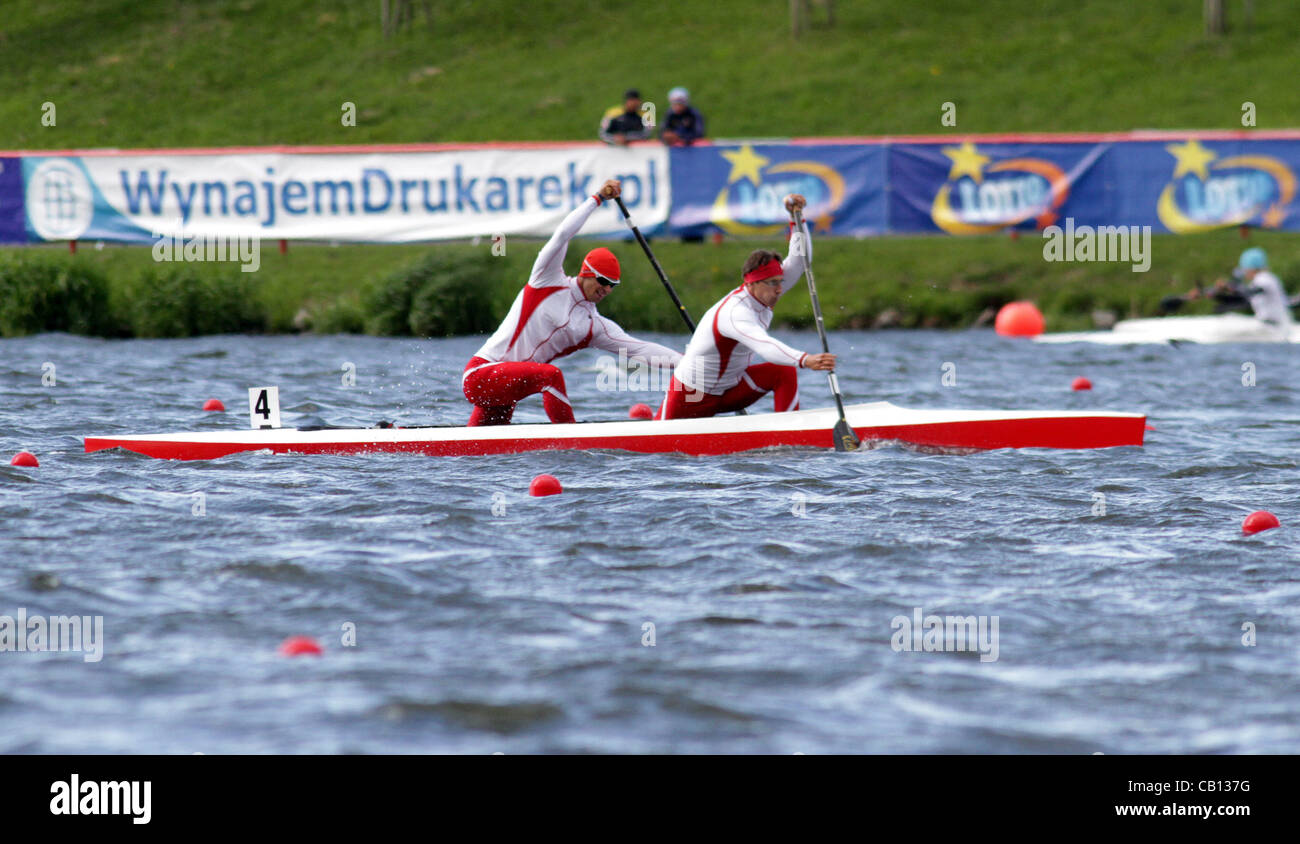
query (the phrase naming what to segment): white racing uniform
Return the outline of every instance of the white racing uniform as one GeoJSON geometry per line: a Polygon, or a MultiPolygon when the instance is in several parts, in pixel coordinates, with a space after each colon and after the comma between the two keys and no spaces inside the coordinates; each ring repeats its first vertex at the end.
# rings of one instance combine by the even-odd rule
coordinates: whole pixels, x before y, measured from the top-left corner
{"type": "Polygon", "coordinates": [[[601,202],[594,196],[572,211],[537,255],[529,280],[515,299],[506,318],[467,364],[461,380],[465,396],[475,407],[468,425],[508,424],[519,399],[541,392],[551,422],[574,422],[562,372],[549,362],[589,346],[616,353],[624,352],[627,359],[663,366],[673,366],[682,356],[670,348],[630,336],[614,322],[598,313],[596,304],[586,299],[577,278],[564,275],[563,262],[569,243],[601,202]]]}
{"type": "Polygon", "coordinates": [[[1278,277],[1267,269],[1258,270],[1246,286],[1248,299],[1256,318],[1279,327],[1286,327],[1292,325],[1292,317],[1287,295],[1278,277]]]}
{"type": "Polygon", "coordinates": [[[632,337],[613,321],[599,314],[596,305],[586,299],[576,277],[565,276],[563,264],[568,245],[600,203],[592,196],[569,214],[538,254],[527,284],[517,296],[501,325],[476,353],[476,357],[489,364],[506,361],[530,361],[546,363],[589,346],[616,353],[623,351],[632,360],[673,365],[681,359],[681,354],[664,346],[632,337]]]}
{"type": "MultiPolygon", "coordinates": [[[[770,336],[768,332],[774,311],[753,297],[745,284],[730,293],[705,313],[673,375],[685,387],[712,395],[720,395],[741,382],[756,353],[769,363],[800,367],[807,354],[770,336]]],[[[782,264],[783,274],[781,288],[783,295],[800,280],[811,256],[811,240],[806,231],[795,231],[791,236],[790,253],[782,264]],[[802,247],[797,244],[802,236],[802,247]]]]}

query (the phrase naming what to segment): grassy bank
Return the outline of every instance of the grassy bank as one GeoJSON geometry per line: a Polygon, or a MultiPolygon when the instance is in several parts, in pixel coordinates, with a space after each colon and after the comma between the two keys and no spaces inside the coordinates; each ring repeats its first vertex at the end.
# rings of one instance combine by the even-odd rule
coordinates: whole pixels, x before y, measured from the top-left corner
{"type": "MultiPolygon", "coordinates": [[[[245,274],[232,264],[157,264],[148,248],[110,246],[98,251],[85,243],[74,257],[62,247],[0,249],[0,292],[22,283],[38,293],[6,294],[0,310],[0,333],[21,334],[36,330],[70,330],[118,336],[179,336],[210,331],[346,331],[391,334],[475,333],[492,328],[526,278],[540,244],[535,241],[508,241],[505,257],[492,257],[489,243],[397,246],[292,245],[287,254],[264,250],[259,271],[245,274]],[[27,307],[44,307],[53,317],[22,316],[27,307]],[[97,280],[105,292],[98,299],[84,279],[97,280]]],[[[1268,248],[1278,271],[1294,292],[1300,270],[1291,235],[1254,231],[1247,242],[1231,231],[1195,237],[1156,236],[1150,272],[1134,274],[1126,264],[1068,264],[1044,262],[1041,238],[905,238],[822,241],[815,256],[819,288],[830,328],[867,328],[883,322],[904,327],[965,327],[987,310],[1016,299],[1034,299],[1047,315],[1049,331],[1090,328],[1092,310],[1110,310],[1120,317],[1155,314],[1160,298],[1225,275],[1245,244],[1268,248]]],[[[732,286],[753,243],[726,240],[720,244],[659,241],[653,247],[690,312],[698,316],[732,286]]],[[[644,257],[632,242],[614,246],[624,266],[625,283],[601,308],[630,330],[681,331],[680,321],[644,257]]],[[[778,324],[811,325],[808,295],[797,289],[778,307],[778,324]]],[[[570,249],[569,271],[595,242],[579,240],[570,249]]]]}
{"type": "Polygon", "coordinates": [[[428,4],[434,14],[385,40],[376,3],[347,0],[46,0],[7,3],[0,29],[0,148],[146,147],[246,144],[591,139],[601,114],[632,84],[661,105],[669,86],[686,85],[717,137],[1240,127],[1242,102],[1255,102],[1261,129],[1300,124],[1300,94],[1293,82],[1294,12],[1288,3],[1257,2],[1253,28],[1242,27],[1240,3],[1227,4],[1234,32],[1210,41],[1202,35],[1201,4],[1180,0],[947,0],[941,4],[874,0],[836,4],[836,25],[818,24],[798,42],[790,36],[786,0],[673,0],[645,5],[592,0],[442,0],[428,4]],[[940,107],[945,101],[957,104],[957,128],[940,126],[940,107]],[[341,125],[342,103],[356,103],[357,126],[341,125]],[[56,126],[41,125],[43,102],[56,105],[56,126]]]}
{"type": "MultiPolygon", "coordinates": [[[[598,116],[632,84],[657,101],[671,85],[687,85],[716,137],[1112,130],[1143,128],[1239,128],[1242,102],[1255,103],[1260,129],[1300,125],[1300,95],[1292,81],[1291,10],[1283,3],[1259,3],[1252,28],[1233,16],[1227,38],[1204,38],[1199,4],[1179,0],[952,0],[937,4],[901,4],[887,0],[837,4],[835,26],[819,23],[798,42],[790,36],[785,0],[677,0],[641,5],[588,0],[441,0],[393,38],[383,38],[378,5],[347,0],[48,0],[7,5],[0,35],[0,149],[591,139],[598,116]],[[957,127],[940,126],[940,108],[947,101],[957,104],[957,127]],[[341,125],[344,102],[357,106],[356,127],[341,125]],[[54,126],[41,123],[46,102],[54,105],[54,126]]],[[[288,255],[264,254],[260,272],[243,276],[228,265],[153,266],[148,249],[84,246],[74,261],[59,247],[0,251],[9,297],[0,303],[0,331],[75,330],[119,336],[160,336],[218,330],[438,331],[453,323],[472,331],[487,312],[499,318],[526,275],[538,244],[512,241],[505,257],[481,262],[488,245],[293,247],[288,255]]],[[[830,325],[872,326],[885,314],[902,326],[964,326],[1006,300],[1038,300],[1054,329],[1088,328],[1094,308],[1128,315],[1152,313],[1160,297],[1223,274],[1243,244],[1234,231],[1193,238],[1157,237],[1151,272],[1136,275],[1120,264],[1045,264],[1040,240],[917,238],[827,242],[816,256],[830,325]]],[[[663,244],[655,246],[692,312],[699,314],[732,284],[751,243],[663,244]]],[[[605,309],[631,329],[678,330],[677,318],[634,245],[619,247],[630,278],[605,309]]],[[[1300,271],[1289,236],[1256,233],[1294,290],[1300,271]]],[[[806,295],[794,294],[777,319],[806,325],[810,318],[806,295]]]]}

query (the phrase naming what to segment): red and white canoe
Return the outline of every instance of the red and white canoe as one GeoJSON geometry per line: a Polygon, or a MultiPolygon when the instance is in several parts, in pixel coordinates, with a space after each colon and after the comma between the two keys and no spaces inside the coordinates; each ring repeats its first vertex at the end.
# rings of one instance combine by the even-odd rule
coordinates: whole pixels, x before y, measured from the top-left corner
{"type": "MultiPolygon", "coordinates": [[[[210,459],[247,451],[302,454],[408,453],[441,456],[508,454],[542,450],[611,449],[647,453],[677,452],[695,455],[714,455],[777,447],[833,447],[831,430],[838,417],[830,408],[783,413],[662,421],[621,421],[566,424],[519,424],[495,427],[461,427],[274,429],[122,436],[85,437],[85,452],[119,448],[162,459],[210,459]]],[[[863,442],[895,441],[928,449],[962,451],[1008,448],[1054,448],[1077,449],[1143,445],[1145,420],[1144,414],[1067,411],[913,410],[880,402],[846,406],[847,419],[863,442]]]]}

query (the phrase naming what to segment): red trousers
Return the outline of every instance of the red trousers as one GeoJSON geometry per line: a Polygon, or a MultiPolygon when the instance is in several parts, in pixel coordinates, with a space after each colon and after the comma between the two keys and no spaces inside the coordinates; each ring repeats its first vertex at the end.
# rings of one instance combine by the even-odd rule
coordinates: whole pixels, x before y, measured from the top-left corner
{"type": "Polygon", "coordinates": [[[750,406],[768,392],[774,392],[774,408],[776,412],[799,409],[798,392],[798,373],[796,367],[767,363],[751,365],[745,370],[741,382],[720,395],[713,395],[688,389],[674,377],[670,383],[665,399],[656,418],[671,419],[706,417],[734,411],[750,406]]]}
{"type": "Polygon", "coordinates": [[[553,365],[533,362],[507,362],[491,363],[475,356],[468,362],[463,379],[463,391],[466,399],[475,405],[468,423],[469,426],[509,424],[516,404],[522,399],[539,392],[543,393],[544,407],[551,423],[574,423],[575,419],[567,395],[562,371],[553,365]]]}

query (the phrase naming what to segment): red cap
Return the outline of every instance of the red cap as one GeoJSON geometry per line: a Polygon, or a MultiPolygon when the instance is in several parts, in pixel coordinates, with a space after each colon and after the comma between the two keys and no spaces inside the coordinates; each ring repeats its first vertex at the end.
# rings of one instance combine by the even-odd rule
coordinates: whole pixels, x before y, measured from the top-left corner
{"type": "Polygon", "coordinates": [[[620,279],[620,266],[617,258],[608,248],[600,247],[590,251],[584,259],[578,276],[603,278],[616,284],[620,279]]]}

